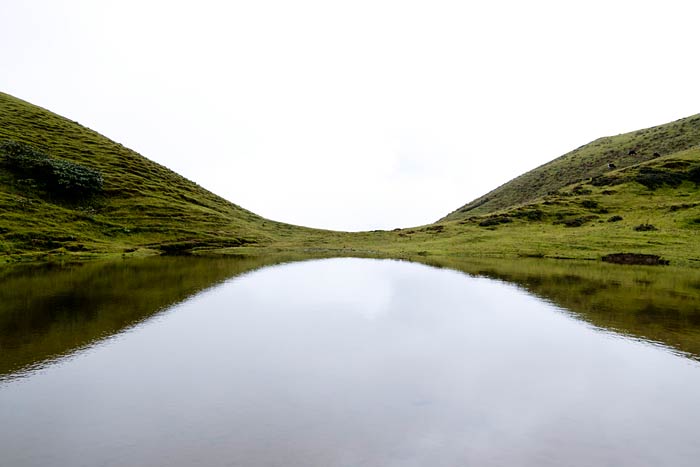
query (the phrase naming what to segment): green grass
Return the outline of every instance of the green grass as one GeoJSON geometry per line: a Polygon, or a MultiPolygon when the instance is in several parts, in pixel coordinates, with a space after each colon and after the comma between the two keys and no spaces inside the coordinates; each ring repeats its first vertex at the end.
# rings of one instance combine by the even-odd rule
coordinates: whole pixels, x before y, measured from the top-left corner
{"type": "Polygon", "coordinates": [[[67,201],[0,165],[0,261],[75,261],[114,256],[141,256],[164,253],[259,255],[283,252],[304,255],[381,256],[409,258],[510,257],[561,258],[599,260],[604,254],[626,252],[657,254],[679,266],[700,267],[700,191],[695,178],[700,171],[700,115],[648,129],[595,141],[518,178],[434,224],[396,230],[349,233],[306,228],[268,220],[219,197],[175,173],[81,125],[6,94],[0,93],[0,141],[13,140],[26,143],[55,159],[62,159],[100,172],[104,179],[104,191],[95,197],[67,201]],[[635,226],[651,224],[657,230],[637,231],[635,226]],[[613,162],[618,168],[610,171],[606,164],[613,162]],[[638,155],[627,155],[632,148],[638,155]]]}
{"type": "Polygon", "coordinates": [[[104,178],[104,191],[98,196],[69,202],[0,166],[0,255],[11,260],[46,259],[50,256],[78,256],[84,258],[109,254],[145,254],[167,248],[171,249],[200,247],[205,248],[245,245],[268,245],[290,234],[302,236],[316,231],[267,220],[219,197],[168,169],[83,126],[11,96],[0,93],[0,142],[11,140],[25,143],[53,158],[67,160],[101,172],[104,178]]]}
{"type": "Polygon", "coordinates": [[[700,113],[670,123],[611,137],[603,137],[570,152],[518,177],[490,192],[472,201],[446,216],[443,220],[457,220],[476,215],[487,214],[530,202],[569,185],[611,172],[607,164],[612,163],[619,169],[633,166],[654,159],[654,153],[665,156],[698,146],[700,142],[700,113]],[[633,149],[634,155],[629,154],[633,149]]]}

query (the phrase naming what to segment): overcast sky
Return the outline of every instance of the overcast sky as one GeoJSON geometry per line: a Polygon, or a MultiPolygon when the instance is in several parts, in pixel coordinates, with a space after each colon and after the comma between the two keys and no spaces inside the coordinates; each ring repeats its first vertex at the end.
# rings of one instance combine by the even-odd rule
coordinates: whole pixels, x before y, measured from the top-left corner
{"type": "Polygon", "coordinates": [[[0,5],[0,89],[84,124],[168,167],[233,202],[269,218],[302,225],[345,230],[388,229],[429,223],[518,175],[594,139],[659,124],[700,112],[698,9],[693,1],[422,1],[153,1],[1,0],[0,5]]]}

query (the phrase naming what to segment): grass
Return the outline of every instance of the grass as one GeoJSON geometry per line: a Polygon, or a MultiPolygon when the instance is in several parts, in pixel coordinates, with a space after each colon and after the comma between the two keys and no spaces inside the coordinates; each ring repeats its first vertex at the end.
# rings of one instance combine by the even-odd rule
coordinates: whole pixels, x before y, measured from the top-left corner
{"type": "Polygon", "coordinates": [[[44,259],[57,256],[76,256],[83,258],[113,254],[145,254],[163,250],[176,251],[182,247],[205,248],[262,244],[267,245],[290,234],[301,236],[316,231],[267,220],[219,197],[183,177],[81,125],[8,95],[0,93],[0,142],[11,140],[25,143],[55,159],[70,161],[100,172],[104,178],[104,190],[100,195],[69,202],[0,166],[0,255],[10,261],[44,259]]]}
{"type": "Polygon", "coordinates": [[[659,156],[666,156],[698,146],[700,142],[700,114],[658,126],[610,137],[603,137],[570,152],[518,177],[447,215],[443,220],[458,220],[474,215],[483,215],[534,201],[567,186],[595,177],[608,174],[611,170],[607,164],[612,164],[619,170],[652,160],[659,156]]]}
{"type": "Polygon", "coordinates": [[[0,261],[81,261],[93,258],[191,253],[211,255],[230,254],[251,256],[287,252],[299,255],[385,256],[407,258],[520,257],[598,260],[606,254],[625,252],[656,254],[679,266],[700,267],[700,192],[697,178],[700,168],[700,115],[645,130],[599,139],[518,178],[434,224],[396,230],[349,233],[301,227],[265,219],[215,195],[200,186],[85,127],[9,95],[0,93],[0,141],[13,140],[26,143],[56,159],[62,159],[101,172],[105,188],[99,195],[69,202],[0,166],[0,261]],[[634,230],[641,225],[652,225],[655,230],[634,230]],[[617,169],[609,169],[607,163],[613,162],[617,169]]]}

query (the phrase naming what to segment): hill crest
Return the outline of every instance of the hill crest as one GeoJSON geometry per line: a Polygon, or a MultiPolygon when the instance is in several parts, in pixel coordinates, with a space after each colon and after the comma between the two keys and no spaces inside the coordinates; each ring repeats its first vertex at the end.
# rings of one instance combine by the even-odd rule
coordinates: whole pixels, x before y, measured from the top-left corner
{"type": "Polygon", "coordinates": [[[611,170],[629,167],[663,156],[691,148],[700,144],[700,113],[668,123],[619,135],[599,138],[515,178],[443,217],[440,221],[463,219],[470,216],[487,214],[529,203],[570,185],[605,174],[611,170]]]}

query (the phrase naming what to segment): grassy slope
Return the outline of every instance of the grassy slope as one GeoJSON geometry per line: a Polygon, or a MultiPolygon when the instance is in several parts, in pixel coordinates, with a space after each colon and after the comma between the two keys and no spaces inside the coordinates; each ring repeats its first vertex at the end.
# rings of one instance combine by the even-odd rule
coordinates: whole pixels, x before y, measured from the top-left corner
{"type": "Polygon", "coordinates": [[[347,233],[297,227],[264,219],[209,192],[169,170],[80,125],[5,94],[0,94],[0,141],[10,138],[26,142],[59,158],[65,158],[101,171],[105,179],[105,195],[77,206],[52,201],[49,195],[29,187],[0,167],[0,256],[6,260],[101,256],[115,254],[137,255],[156,252],[170,245],[196,246],[195,252],[255,254],[283,251],[330,255],[381,255],[398,257],[451,256],[512,257],[524,256],[596,259],[607,253],[632,252],[658,254],[678,265],[700,267],[700,188],[690,181],[651,190],[636,181],[641,171],[651,168],[673,174],[684,174],[700,165],[700,115],[653,128],[593,142],[505,185],[491,204],[449,216],[435,224],[400,230],[347,233]],[[655,225],[657,231],[637,232],[633,227],[646,223],[655,225]],[[605,185],[595,185],[590,177],[605,173],[605,185]],[[610,172],[606,163],[613,160],[619,168],[610,172]],[[623,217],[619,222],[607,222],[611,216],[623,217]],[[626,156],[632,147],[639,155],[626,156]],[[534,179],[546,181],[527,186],[534,179]],[[652,151],[663,154],[655,159],[652,151]],[[508,223],[494,222],[495,217],[508,223]]]}
{"type": "Polygon", "coordinates": [[[518,177],[469,203],[446,216],[443,220],[455,220],[477,215],[487,214],[518,205],[527,203],[571,184],[610,172],[607,164],[612,163],[619,169],[631,166],[653,159],[654,152],[664,156],[697,146],[700,142],[700,114],[658,126],[611,137],[603,137],[570,152],[518,177]],[[633,149],[637,155],[628,155],[633,149]]]}
{"type": "Polygon", "coordinates": [[[281,241],[290,236],[313,236],[321,232],[267,220],[221,198],[166,168],[76,123],[9,95],[0,93],[0,142],[10,139],[28,144],[53,157],[65,159],[101,171],[105,181],[104,195],[76,204],[53,199],[51,195],[27,184],[0,166],[0,254],[18,259],[35,258],[49,252],[56,254],[78,253],[82,255],[122,252],[137,249],[144,251],[166,244],[194,244],[214,246],[263,245],[281,241]]]}
{"type": "Polygon", "coordinates": [[[677,187],[664,186],[652,191],[634,180],[646,166],[670,172],[681,172],[689,168],[700,167],[700,147],[651,160],[636,166],[618,170],[610,175],[616,185],[594,186],[590,180],[565,187],[555,193],[535,200],[531,203],[489,214],[460,220],[445,221],[420,228],[406,229],[397,233],[401,236],[392,248],[407,254],[419,248],[424,255],[501,257],[506,256],[522,256],[582,259],[595,260],[608,253],[631,252],[661,255],[677,265],[700,267],[700,187],[687,180],[677,187]],[[650,231],[637,231],[633,228],[641,224],[653,224],[658,230],[650,231]],[[508,222],[492,225],[479,225],[494,219],[504,219],[508,222]],[[608,222],[612,216],[623,217],[619,222],[608,222]]]}
{"type": "Polygon", "coordinates": [[[668,177],[687,177],[689,172],[700,167],[700,147],[691,148],[607,172],[603,178],[587,179],[549,191],[547,195],[491,213],[443,220],[431,225],[391,232],[364,233],[354,241],[365,248],[383,251],[396,256],[459,256],[482,257],[540,257],[597,260],[609,253],[631,252],[659,255],[677,265],[700,268],[700,188],[696,183],[686,180],[676,186],[662,185],[652,190],[637,181],[649,169],[668,177]],[[635,231],[640,224],[652,224],[656,231],[635,231]],[[615,216],[623,218],[616,222],[608,221],[615,216]]]}

